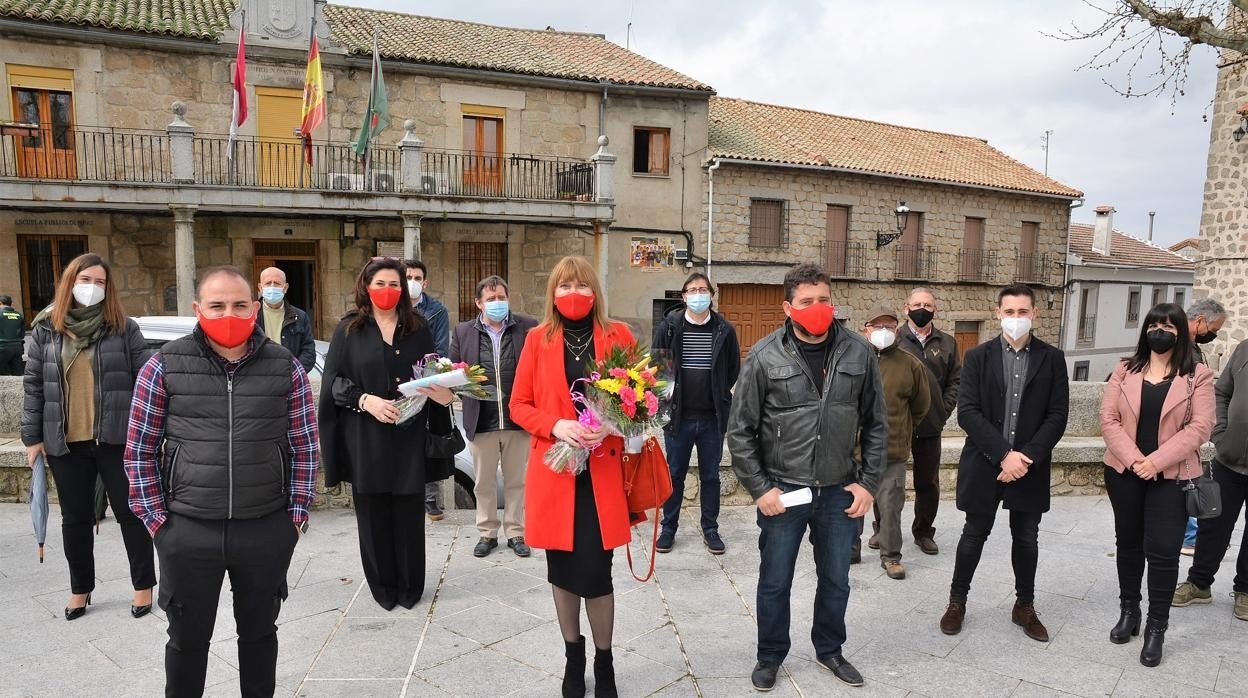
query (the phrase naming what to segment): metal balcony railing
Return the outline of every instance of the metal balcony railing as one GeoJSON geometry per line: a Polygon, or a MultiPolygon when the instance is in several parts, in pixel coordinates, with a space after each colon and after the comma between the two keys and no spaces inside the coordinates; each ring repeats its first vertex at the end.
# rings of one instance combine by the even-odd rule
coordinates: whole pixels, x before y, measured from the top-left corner
{"type": "Polygon", "coordinates": [[[896,266],[896,280],[934,281],[937,267],[937,248],[911,245],[902,245],[897,247],[895,252],[896,266]]]}
{"type": "Polygon", "coordinates": [[[1096,320],[1097,316],[1093,315],[1087,315],[1081,318],[1077,330],[1077,341],[1081,343],[1090,343],[1094,341],[1095,337],[1096,320]]]}
{"type": "Polygon", "coordinates": [[[1016,281],[1023,283],[1041,285],[1046,285],[1052,283],[1053,266],[1048,253],[1020,254],[1017,259],[1016,281]]]}
{"type": "Polygon", "coordinates": [[[992,281],[995,274],[997,262],[997,251],[988,251],[980,249],[964,249],[959,252],[959,281],[967,283],[986,283],[992,281]]]}
{"type": "Polygon", "coordinates": [[[865,249],[863,244],[859,242],[824,242],[824,269],[832,278],[845,278],[854,279],[863,278],[865,271],[865,249]]]}
{"type": "Polygon", "coordinates": [[[84,182],[123,183],[167,183],[172,181],[169,135],[164,131],[91,127],[60,127],[43,123],[29,135],[0,135],[0,177],[46,180],[70,180],[84,182]]]}

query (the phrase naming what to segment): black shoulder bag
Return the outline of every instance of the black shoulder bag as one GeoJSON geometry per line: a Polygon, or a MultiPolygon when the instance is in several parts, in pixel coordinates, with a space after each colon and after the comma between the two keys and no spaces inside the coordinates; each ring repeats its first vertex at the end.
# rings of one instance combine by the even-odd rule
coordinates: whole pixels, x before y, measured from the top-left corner
{"type": "MultiPolygon", "coordinates": [[[[1201,473],[1198,477],[1178,480],[1178,484],[1185,494],[1186,509],[1189,516],[1198,519],[1217,518],[1221,513],[1222,509],[1219,484],[1212,477],[1208,467],[1202,463],[1201,473]]],[[[1193,374],[1187,374],[1187,406],[1183,424],[1184,429],[1191,423],[1193,409],[1193,374]]],[[[1197,456],[1199,462],[1200,458],[1198,448],[1197,456]]]]}
{"type": "Polygon", "coordinates": [[[431,400],[428,406],[428,425],[426,435],[426,458],[452,459],[467,447],[462,433],[455,423],[454,417],[453,406],[449,405],[444,408],[431,400]]]}

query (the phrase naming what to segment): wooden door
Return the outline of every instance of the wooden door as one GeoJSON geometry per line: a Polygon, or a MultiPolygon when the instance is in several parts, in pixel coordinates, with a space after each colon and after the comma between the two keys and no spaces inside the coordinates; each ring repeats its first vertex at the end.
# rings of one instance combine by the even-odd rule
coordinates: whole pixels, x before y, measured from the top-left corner
{"type": "MultiPolygon", "coordinates": [[[[980,343],[979,336],[979,330],[955,330],[955,339],[958,349],[960,359],[964,359],[966,352],[978,345],[980,343]]],[[[977,325],[979,323],[972,323],[977,325]]]]}
{"type": "Polygon", "coordinates": [[[784,294],[782,285],[742,284],[722,284],[719,289],[719,310],[735,327],[741,349],[741,357],[744,359],[752,345],[783,325],[786,318],[783,309],[784,294]]]}
{"type": "Polygon", "coordinates": [[[69,262],[87,251],[87,236],[17,235],[17,244],[22,301],[26,322],[30,323],[37,313],[52,303],[60,273],[69,262]]]}
{"type": "Polygon", "coordinates": [[[825,271],[833,277],[841,277],[847,274],[847,257],[849,206],[828,205],[826,216],[826,238],[825,271]]]}
{"type": "Polygon", "coordinates": [[[503,120],[499,118],[467,115],[463,117],[463,148],[465,155],[463,183],[466,194],[481,196],[498,196],[502,191],[503,137],[503,120]]]}
{"type": "Polygon", "coordinates": [[[1017,280],[1026,283],[1042,282],[1037,254],[1038,230],[1039,224],[1034,222],[1022,222],[1021,227],[1018,260],[1019,267],[1017,280]]]}
{"type": "Polygon", "coordinates": [[[23,177],[50,179],[75,179],[77,170],[76,166],[75,141],[72,93],[67,91],[14,87],[13,92],[13,112],[18,122],[39,124],[39,132],[32,136],[16,137],[18,175],[23,177]]]}
{"type": "Polygon", "coordinates": [[[984,219],[967,217],[964,224],[963,251],[961,259],[960,279],[966,281],[984,280],[984,219]]]}
{"type": "Polygon", "coordinates": [[[915,279],[920,278],[923,271],[920,264],[922,239],[922,225],[923,213],[912,210],[907,216],[905,226],[897,250],[897,274],[899,278],[908,279],[915,279]]]}
{"type": "Polygon", "coordinates": [[[302,122],[302,89],[278,88],[257,86],[255,90],[256,96],[257,152],[255,156],[259,186],[289,188],[310,186],[311,178],[310,168],[301,166],[303,159],[302,143],[294,134],[302,122]],[[302,184],[299,173],[303,171],[302,184]]]}

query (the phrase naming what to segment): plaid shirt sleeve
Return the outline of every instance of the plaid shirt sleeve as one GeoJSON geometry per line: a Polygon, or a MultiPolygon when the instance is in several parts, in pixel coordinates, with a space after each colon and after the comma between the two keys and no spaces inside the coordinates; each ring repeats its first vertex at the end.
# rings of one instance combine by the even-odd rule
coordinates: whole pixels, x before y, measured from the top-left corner
{"type": "Polygon", "coordinates": [[[316,418],[310,383],[301,364],[296,359],[292,364],[292,388],[288,396],[289,412],[289,426],[288,437],[293,455],[290,474],[288,511],[293,522],[299,524],[307,520],[309,507],[313,499],[317,466],[319,461],[319,447],[316,418]]]}
{"type": "Polygon", "coordinates": [[[164,368],[162,356],[156,352],[141,369],[136,380],[132,400],[124,459],[124,466],[129,482],[129,507],[143,522],[153,537],[167,517],[164,493],[160,475],[159,460],[165,433],[167,398],[163,376],[164,368]]]}

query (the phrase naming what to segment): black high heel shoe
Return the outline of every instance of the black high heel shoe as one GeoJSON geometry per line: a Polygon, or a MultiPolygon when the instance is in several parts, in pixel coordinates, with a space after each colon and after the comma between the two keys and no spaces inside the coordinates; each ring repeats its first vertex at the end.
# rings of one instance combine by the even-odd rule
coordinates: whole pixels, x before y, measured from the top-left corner
{"type": "Polygon", "coordinates": [[[1144,642],[1139,659],[1141,664],[1148,667],[1155,667],[1160,664],[1163,654],[1163,646],[1167,625],[1156,623],[1150,619],[1146,625],[1144,637],[1144,642]]]}
{"type": "Polygon", "coordinates": [[[131,605],[130,612],[133,618],[137,619],[147,615],[152,611],[153,604],[149,602],[148,604],[142,605],[131,605]]]}
{"type": "Polygon", "coordinates": [[[85,615],[86,609],[91,603],[91,593],[88,593],[86,597],[86,603],[84,606],[73,608],[66,607],[64,610],[65,619],[68,621],[73,621],[85,615]]]}
{"type": "Polygon", "coordinates": [[[1124,644],[1130,641],[1131,637],[1139,635],[1141,626],[1141,610],[1138,602],[1121,602],[1121,615],[1116,625],[1111,629],[1109,636],[1112,643],[1119,644],[1124,644]]]}

